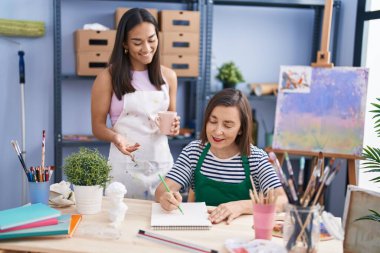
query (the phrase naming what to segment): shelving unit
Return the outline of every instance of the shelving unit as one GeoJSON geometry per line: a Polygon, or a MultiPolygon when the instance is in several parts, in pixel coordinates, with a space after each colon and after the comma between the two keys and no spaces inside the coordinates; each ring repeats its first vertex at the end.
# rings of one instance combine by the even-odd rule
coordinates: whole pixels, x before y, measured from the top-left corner
{"type": "MultiPolygon", "coordinates": [[[[153,5],[154,4],[153,8],[162,9],[166,9],[166,6],[181,5],[180,9],[201,11],[200,44],[200,52],[203,52],[203,20],[202,16],[203,4],[203,0],[152,0],[136,1],[114,0],[54,0],[54,122],[55,162],[56,168],[55,179],[56,183],[62,180],[63,148],[77,148],[82,146],[93,147],[101,147],[105,148],[110,145],[107,142],[95,140],[63,140],[62,118],[63,114],[62,101],[62,92],[63,88],[67,82],[73,82],[77,85],[92,83],[95,77],[85,77],[77,76],[72,68],[68,71],[63,69],[63,57],[70,60],[70,64],[75,65],[73,52],[63,54],[63,43],[69,43],[73,45],[73,41],[62,35],[64,25],[73,26],[76,16],[66,16],[62,15],[62,4],[79,5],[95,3],[96,2],[102,5],[107,6],[111,5],[120,7],[124,6],[146,8],[143,4],[146,3],[153,5]]],[[[189,78],[178,78],[178,85],[184,85],[183,90],[189,96],[186,96],[184,106],[189,105],[189,110],[185,110],[185,118],[181,120],[187,125],[191,123],[195,124],[195,131],[199,132],[198,126],[200,126],[198,115],[201,115],[199,105],[203,103],[199,91],[201,87],[202,73],[204,66],[203,53],[199,54],[199,77],[189,78]]],[[[183,146],[194,139],[190,138],[173,139],[168,142],[172,146],[183,146]]],[[[100,8],[96,10],[97,14],[105,10],[100,8]]],[[[113,23],[114,17],[107,13],[110,19],[113,23]]],[[[74,30],[79,28],[84,24],[80,23],[74,30]]]]}
{"type": "MultiPolygon", "coordinates": [[[[204,58],[205,64],[205,68],[203,71],[202,76],[204,76],[204,85],[199,92],[205,99],[200,111],[203,111],[207,102],[212,94],[210,87],[211,87],[211,82],[213,77],[211,73],[212,57],[212,53],[214,6],[246,6],[250,8],[269,7],[281,8],[310,9],[314,11],[314,19],[312,37],[312,45],[310,55],[310,63],[315,61],[320,42],[322,26],[323,11],[325,2],[324,0],[206,0],[204,13],[206,16],[206,22],[204,39],[205,41],[205,54],[204,58]]],[[[332,50],[332,62],[336,59],[337,36],[339,25],[339,20],[341,1],[339,0],[334,0],[333,18],[333,30],[335,34],[332,38],[331,48],[332,50]]],[[[254,96],[250,96],[251,105],[258,104],[263,104],[262,106],[270,107],[270,111],[273,115],[271,124],[273,124],[274,118],[274,111],[276,103],[276,96],[264,96],[260,97],[254,96]]],[[[265,139],[263,132],[259,130],[258,147],[264,148],[263,140],[265,139]]],[[[245,42],[240,42],[242,47],[245,42]]],[[[260,35],[265,37],[265,34],[260,35]]],[[[265,64],[265,59],[262,63],[265,64]]],[[[270,82],[274,80],[267,80],[270,82]]]]}

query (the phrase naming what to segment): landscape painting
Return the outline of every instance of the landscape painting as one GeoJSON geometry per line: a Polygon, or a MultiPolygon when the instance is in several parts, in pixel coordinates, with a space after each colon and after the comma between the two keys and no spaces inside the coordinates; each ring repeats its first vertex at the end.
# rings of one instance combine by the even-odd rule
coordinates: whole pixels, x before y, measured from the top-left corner
{"type": "Polygon", "coordinates": [[[276,149],[306,151],[353,155],[357,156],[361,155],[363,142],[368,76],[368,69],[364,68],[345,67],[325,68],[300,67],[282,66],[280,71],[279,90],[276,108],[274,137],[273,138],[273,148],[276,149]],[[286,81],[287,75],[283,75],[286,71],[288,73],[293,67],[293,76],[301,76],[305,73],[311,73],[311,77],[307,84],[308,91],[306,93],[304,88],[298,93],[296,88],[289,92],[285,89],[281,89],[286,81]],[[302,71],[302,73],[294,74],[298,71],[302,71]]]}

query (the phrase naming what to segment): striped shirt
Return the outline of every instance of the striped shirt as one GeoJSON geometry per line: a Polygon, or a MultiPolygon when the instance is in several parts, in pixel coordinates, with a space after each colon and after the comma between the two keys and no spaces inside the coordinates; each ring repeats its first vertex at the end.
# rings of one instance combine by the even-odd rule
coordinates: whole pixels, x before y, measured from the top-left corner
{"type": "MultiPolygon", "coordinates": [[[[241,183],[245,178],[245,173],[240,154],[237,154],[231,158],[221,159],[217,157],[209,150],[205,158],[200,171],[205,176],[216,181],[232,183],[241,183]]],[[[173,167],[166,176],[181,185],[183,190],[189,187],[195,190],[194,175],[197,163],[204,148],[199,139],[188,144],[182,151],[173,167]]],[[[270,187],[276,188],[282,186],[274,169],[270,163],[269,163],[267,154],[262,150],[251,144],[251,154],[248,158],[251,176],[252,176],[257,190],[260,191],[265,191],[270,187]]]]}

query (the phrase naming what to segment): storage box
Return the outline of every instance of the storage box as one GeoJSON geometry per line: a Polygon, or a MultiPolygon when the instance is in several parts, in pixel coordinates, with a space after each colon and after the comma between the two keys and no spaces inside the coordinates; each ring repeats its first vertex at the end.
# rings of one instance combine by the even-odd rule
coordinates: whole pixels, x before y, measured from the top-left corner
{"type": "MultiPolygon", "coordinates": [[[[120,21],[120,20],[124,14],[126,12],[131,8],[117,8],[115,12],[115,28],[116,30],[118,25],[120,21]]],[[[146,10],[150,12],[153,15],[157,22],[158,22],[158,11],[159,10],[155,9],[146,8],[146,10]]]]}
{"type": "Polygon", "coordinates": [[[166,32],[194,32],[199,33],[200,29],[200,15],[198,11],[191,11],[169,10],[162,10],[160,13],[160,27],[161,31],[166,32]]]}
{"type": "Polygon", "coordinates": [[[76,56],[76,71],[77,75],[82,76],[95,76],[100,73],[103,69],[107,67],[111,53],[111,51],[103,51],[99,52],[78,52],[76,56]]]}
{"type": "Polygon", "coordinates": [[[83,52],[88,51],[97,51],[95,52],[104,51],[112,51],[114,44],[116,35],[116,31],[114,30],[103,31],[85,30],[77,30],[75,33],[75,48],[77,52],[79,51],[83,52]]]}
{"type": "Polygon", "coordinates": [[[196,55],[161,55],[161,62],[163,65],[172,69],[175,71],[178,77],[196,77],[198,76],[199,68],[199,57],[196,55]]]}
{"type": "Polygon", "coordinates": [[[177,32],[159,32],[160,46],[160,50],[162,54],[186,54],[199,55],[199,33],[193,33],[185,32],[187,33],[177,32]]]}

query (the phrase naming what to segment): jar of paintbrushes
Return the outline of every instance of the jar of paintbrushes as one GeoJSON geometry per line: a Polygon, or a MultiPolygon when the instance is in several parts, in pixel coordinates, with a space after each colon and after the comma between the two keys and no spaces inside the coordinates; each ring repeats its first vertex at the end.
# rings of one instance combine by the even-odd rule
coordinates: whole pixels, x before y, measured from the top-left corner
{"type": "Polygon", "coordinates": [[[319,203],[325,190],[332,182],[339,170],[341,165],[332,158],[327,166],[324,168],[324,157],[322,152],[319,152],[318,157],[314,165],[312,166],[313,170],[307,184],[306,189],[303,189],[303,183],[300,179],[296,181],[294,176],[292,166],[288,155],[285,151],[285,158],[288,171],[288,178],[282,170],[282,167],[273,152],[269,152],[269,159],[276,171],[288,199],[289,204],[287,207],[285,220],[283,230],[284,243],[288,252],[317,252],[320,238],[320,211],[321,207],[319,203]]]}

